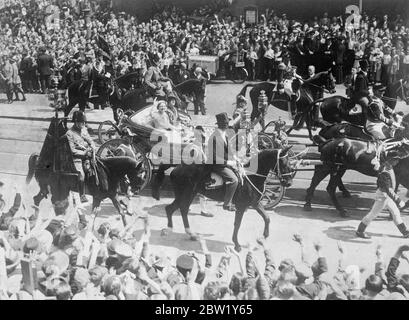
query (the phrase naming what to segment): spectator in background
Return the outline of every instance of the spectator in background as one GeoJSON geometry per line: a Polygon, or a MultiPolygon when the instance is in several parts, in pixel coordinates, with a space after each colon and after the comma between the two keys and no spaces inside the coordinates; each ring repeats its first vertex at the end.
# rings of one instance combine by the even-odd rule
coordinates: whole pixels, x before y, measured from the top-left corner
{"type": "Polygon", "coordinates": [[[3,80],[5,84],[5,87],[7,99],[9,104],[13,103],[13,68],[7,56],[3,56],[2,61],[2,66],[1,75],[3,80]]]}
{"type": "Polygon", "coordinates": [[[26,101],[26,98],[24,92],[22,88],[22,84],[21,79],[19,74],[19,70],[17,64],[17,58],[16,56],[12,56],[11,58],[10,56],[10,61],[12,68],[13,73],[12,77],[13,93],[14,91],[16,97],[15,101],[20,101],[19,95],[20,92],[22,95],[22,99],[21,101],[26,101]]]}
{"type": "Polygon", "coordinates": [[[39,49],[39,54],[37,59],[37,63],[40,80],[41,86],[41,92],[44,94],[50,87],[50,77],[52,73],[52,69],[54,68],[53,58],[48,54],[46,53],[46,49],[47,48],[43,47],[39,49]]]}

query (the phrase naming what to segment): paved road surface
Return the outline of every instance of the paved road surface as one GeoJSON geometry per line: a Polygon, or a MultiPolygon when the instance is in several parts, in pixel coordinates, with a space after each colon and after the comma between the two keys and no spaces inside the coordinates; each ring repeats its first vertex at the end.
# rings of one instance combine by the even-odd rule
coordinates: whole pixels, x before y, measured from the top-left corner
{"type": "MultiPolygon", "coordinates": [[[[324,245],[324,253],[330,258],[329,263],[333,271],[337,264],[337,240],[344,241],[348,252],[346,264],[360,264],[366,268],[366,274],[373,271],[376,244],[383,243],[385,256],[389,259],[399,245],[408,241],[399,237],[399,232],[390,220],[388,222],[386,213],[370,226],[369,233],[373,236],[373,240],[369,241],[356,238],[354,232],[360,220],[368,210],[372,203],[372,199],[375,188],[375,179],[353,172],[348,172],[343,181],[352,194],[352,199],[340,199],[350,211],[351,219],[341,219],[331,205],[325,190],[327,179],[318,187],[314,199],[312,212],[304,212],[302,208],[305,191],[310,182],[313,172],[298,172],[292,187],[287,191],[285,199],[270,215],[271,221],[269,244],[274,250],[277,261],[288,256],[297,262],[299,258],[298,246],[291,239],[293,233],[302,233],[309,242],[320,240],[324,245]]],[[[34,152],[40,152],[53,112],[44,96],[28,95],[28,102],[8,104],[0,103],[0,180],[9,185],[15,185],[25,193],[24,199],[28,207],[32,202],[32,196],[38,192],[38,187],[33,180],[29,186],[24,185],[29,155],[34,152]]],[[[172,193],[164,190],[161,201],[152,200],[148,190],[131,202],[133,206],[150,214],[152,233],[151,243],[156,249],[176,253],[180,250],[199,250],[199,244],[188,239],[184,232],[180,214],[176,213],[174,219],[174,233],[166,237],[161,237],[161,229],[166,227],[165,206],[172,201],[172,193]]],[[[202,234],[207,240],[210,251],[219,256],[223,251],[224,246],[231,244],[234,214],[223,210],[219,203],[208,201],[209,211],[215,213],[215,218],[205,218],[201,216],[198,200],[191,207],[190,220],[192,229],[202,234]]],[[[209,117],[193,117],[196,123],[214,124],[214,115],[224,110],[230,114],[234,108],[235,96],[243,86],[226,82],[208,85],[206,103],[209,117]]],[[[249,210],[244,217],[239,237],[242,244],[254,243],[256,238],[261,236],[263,228],[262,220],[254,210],[249,210]]],[[[102,210],[96,222],[97,226],[105,219],[118,226],[121,224],[110,202],[105,201],[102,206],[102,210]]],[[[87,110],[88,121],[97,122],[112,119],[112,110],[87,110]]],[[[301,130],[291,137],[292,142],[300,144],[295,148],[302,150],[304,145],[309,143],[305,130],[301,130]]],[[[288,114],[274,108],[269,110],[269,120],[281,117],[289,123],[288,114]]],[[[42,214],[52,213],[49,199],[41,203],[42,214]]],[[[398,109],[407,113],[405,104],[399,102],[398,109]]],[[[408,213],[403,213],[404,222],[409,223],[408,213]]],[[[312,244],[308,249],[314,259],[312,244]]],[[[135,222],[141,224],[137,236],[141,235],[142,222],[135,222]]],[[[343,94],[344,88],[338,87],[338,92],[343,94]]],[[[94,124],[90,126],[96,129],[98,125],[94,124]]],[[[408,268],[404,264],[403,271],[408,268]]]]}

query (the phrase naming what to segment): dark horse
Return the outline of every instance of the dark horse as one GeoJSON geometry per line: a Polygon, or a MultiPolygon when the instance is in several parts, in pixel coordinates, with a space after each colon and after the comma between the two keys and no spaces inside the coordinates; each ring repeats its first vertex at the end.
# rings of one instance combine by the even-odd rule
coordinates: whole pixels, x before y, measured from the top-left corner
{"type": "MultiPolygon", "coordinates": [[[[263,234],[266,239],[269,235],[269,226],[270,220],[267,214],[259,203],[263,191],[266,178],[269,172],[273,170],[280,179],[280,183],[288,187],[292,182],[292,170],[287,152],[291,147],[282,150],[276,149],[264,150],[258,153],[249,163],[258,163],[257,172],[252,172],[243,178],[243,184],[239,185],[234,196],[233,201],[236,207],[233,238],[236,250],[241,249],[238,239],[238,233],[244,213],[249,207],[253,207],[263,218],[265,225],[263,234]]],[[[190,229],[188,218],[189,208],[196,194],[201,194],[211,199],[219,201],[223,201],[224,195],[224,186],[220,189],[206,190],[205,184],[212,169],[213,165],[180,165],[173,170],[170,176],[175,195],[175,201],[166,207],[166,212],[168,220],[168,229],[172,230],[173,226],[172,215],[178,209],[180,209],[186,233],[195,238],[195,236],[190,229]]]]}
{"type": "Polygon", "coordinates": [[[335,93],[335,80],[330,70],[324,71],[317,74],[313,77],[305,81],[301,81],[298,79],[293,80],[292,85],[293,92],[296,92],[297,96],[298,96],[296,104],[297,108],[297,113],[292,126],[286,133],[290,134],[292,130],[300,130],[305,122],[311,139],[312,141],[312,128],[316,120],[316,110],[314,106],[315,97],[320,96],[323,92],[323,87],[331,94],[335,93]]]}
{"type": "MultiPolygon", "coordinates": [[[[120,182],[127,176],[130,182],[132,188],[136,191],[138,185],[140,181],[138,174],[141,164],[129,157],[113,157],[115,158],[97,159],[97,165],[98,179],[94,176],[87,178],[86,183],[88,194],[93,195],[93,210],[100,207],[101,202],[108,197],[121,216],[124,224],[126,224],[125,215],[118,198],[118,193],[120,182]]],[[[38,167],[38,163],[39,155],[35,153],[30,156],[28,166],[29,168],[25,184],[29,184],[34,175],[40,187],[40,192],[33,198],[38,206],[42,199],[46,198],[50,188],[51,196],[51,201],[56,208],[66,208],[60,213],[65,213],[65,210],[68,206],[68,200],[70,191],[78,192],[78,175],[53,172],[50,168],[44,169],[38,167]]]]}
{"type": "MultiPolygon", "coordinates": [[[[338,123],[345,121],[358,125],[363,126],[365,125],[366,117],[366,109],[359,113],[352,113],[351,111],[354,107],[349,99],[341,96],[334,96],[328,98],[316,100],[314,104],[321,103],[320,108],[323,120],[330,123],[338,123]]],[[[391,84],[387,87],[382,99],[384,103],[392,109],[394,109],[399,97],[409,105],[409,85],[407,80],[400,80],[391,84]]]]}
{"type": "MultiPolygon", "coordinates": [[[[205,106],[206,84],[206,80],[191,79],[172,87],[179,101],[177,101],[178,106],[182,109],[186,109],[187,104],[184,97],[192,97],[195,108],[195,111],[199,109],[204,110],[205,106]]],[[[149,97],[145,89],[146,88],[138,88],[129,91],[120,98],[120,102],[113,105],[114,118],[116,121],[118,120],[116,111],[119,107],[125,111],[130,110],[134,112],[138,111],[142,109],[148,105],[147,101],[149,97]]]]}
{"type": "MultiPolygon", "coordinates": [[[[298,90],[302,91],[300,97],[297,102],[297,110],[299,114],[294,121],[293,125],[290,130],[297,129],[301,127],[306,120],[305,118],[306,110],[309,110],[309,106],[313,103],[315,97],[321,92],[323,87],[331,93],[335,93],[335,80],[330,71],[322,71],[312,78],[304,81],[303,84],[299,81],[293,81],[293,92],[298,92],[298,90]]],[[[284,111],[288,111],[288,106],[289,100],[286,94],[280,94],[274,90],[276,88],[276,84],[268,82],[261,82],[263,83],[252,84],[248,84],[242,88],[238,95],[242,95],[245,96],[248,87],[253,87],[250,91],[250,99],[252,103],[252,108],[251,119],[252,121],[260,116],[260,111],[258,107],[258,100],[261,91],[264,91],[268,99],[268,102],[279,109],[284,111]]]]}
{"type": "Polygon", "coordinates": [[[80,110],[84,111],[87,103],[90,102],[96,105],[104,105],[108,102],[114,108],[119,108],[121,98],[118,89],[115,84],[111,79],[101,76],[99,80],[94,82],[81,80],[73,83],[68,87],[68,94],[69,102],[67,106],[64,110],[64,117],[68,117],[72,109],[78,104],[80,110]]]}
{"type": "MultiPolygon", "coordinates": [[[[332,125],[321,130],[320,134],[321,138],[314,139],[320,146],[322,165],[316,165],[310,186],[307,190],[306,201],[304,209],[311,212],[311,203],[315,189],[322,180],[329,175],[331,175],[327,190],[333,203],[340,214],[344,217],[349,216],[346,210],[341,206],[336,197],[335,193],[337,185],[343,193],[345,197],[350,197],[349,193],[344,186],[342,182],[342,177],[347,170],[354,170],[366,175],[376,177],[377,171],[374,162],[377,146],[370,136],[361,127],[351,124],[344,123],[332,125]]],[[[409,159],[403,158],[394,168],[398,186],[398,181],[407,188],[409,187],[409,180],[406,178],[409,173],[409,159]]],[[[406,154],[409,150],[408,146],[405,143],[402,147],[398,147],[394,152],[398,152],[400,157],[403,157],[402,153],[406,154]]],[[[381,151],[380,155],[381,161],[385,154],[381,151]]]]}

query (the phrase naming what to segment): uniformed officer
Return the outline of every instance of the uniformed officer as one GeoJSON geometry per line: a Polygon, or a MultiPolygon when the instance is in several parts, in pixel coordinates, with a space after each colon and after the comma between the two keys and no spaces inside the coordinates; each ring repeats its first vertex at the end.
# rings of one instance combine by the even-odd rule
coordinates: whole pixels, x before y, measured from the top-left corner
{"type": "Polygon", "coordinates": [[[161,100],[165,98],[166,94],[171,92],[172,90],[171,86],[169,82],[169,79],[164,76],[161,72],[159,68],[160,62],[160,57],[156,54],[151,58],[152,65],[147,71],[144,80],[150,94],[155,97],[161,100]],[[165,91],[162,89],[165,88],[165,91]]]}
{"type": "Polygon", "coordinates": [[[74,162],[75,167],[79,174],[79,189],[80,199],[82,203],[88,202],[88,201],[85,195],[85,176],[83,166],[84,162],[92,158],[93,152],[95,152],[95,145],[88,133],[85,126],[86,120],[85,115],[83,111],[75,111],[73,115],[72,120],[74,124],[67,132],[67,137],[71,151],[73,156],[74,162]]]}
{"type": "Polygon", "coordinates": [[[401,217],[400,212],[403,208],[407,207],[407,203],[403,202],[395,192],[396,180],[393,168],[400,159],[397,157],[388,156],[383,165],[378,176],[377,183],[378,188],[375,195],[375,201],[370,211],[362,220],[358,227],[356,234],[359,238],[370,239],[371,237],[364,232],[369,225],[378,215],[382,210],[386,207],[391,214],[394,222],[398,229],[402,234],[404,238],[409,238],[409,231],[406,226],[401,217]]]}
{"type": "Polygon", "coordinates": [[[401,126],[399,124],[397,121],[399,116],[391,109],[385,105],[381,99],[384,88],[382,85],[375,85],[373,88],[374,97],[371,97],[371,101],[368,107],[366,126],[365,124],[366,129],[371,135],[377,139],[384,140],[384,139],[393,137],[394,133],[393,127],[397,128],[401,126]]]}

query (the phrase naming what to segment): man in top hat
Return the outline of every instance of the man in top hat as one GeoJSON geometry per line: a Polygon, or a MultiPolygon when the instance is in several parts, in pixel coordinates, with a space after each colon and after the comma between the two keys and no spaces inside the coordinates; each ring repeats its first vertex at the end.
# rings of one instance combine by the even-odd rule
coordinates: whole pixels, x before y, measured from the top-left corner
{"type": "Polygon", "coordinates": [[[75,167],[79,174],[79,189],[80,199],[82,203],[88,202],[88,201],[85,195],[85,176],[83,166],[84,162],[92,157],[92,155],[95,149],[95,145],[88,133],[85,125],[86,121],[85,115],[83,111],[75,111],[73,115],[72,120],[74,124],[67,132],[67,137],[72,153],[74,159],[74,163],[75,167]]]}
{"type": "Polygon", "coordinates": [[[373,86],[373,90],[374,96],[371,97],[371,101],[368,106],[367,116],[367,120],[365,125],[366,129],[373,137],[377,139],[382,140],[393,137],[394,132],[393,128],[397,128],[401,126],[398,122],[400,116],[396,114],[393,110],[384,104],[382,100],[382,95],[386,88],[379,84],[373,86]]]}
{"type": "Polygon", "coordinates": [[[229,126],[229,119],[227,113],[224,112],[216,115],[217,123],[217,127],[218,127],[208,140],[208,155],[207,159],[208,163],[213,165],[213,171],[221,176],[226,185],[226,188],[224,200],[223,209],[230,211],[235,211],[236,209],[232,202],[235,193],[238,185],[238,179],[231,167],[236,167],[236,159],[234,146],[229,143],[229,138],[230,134],[228,134],[227,130],[229,126]]]}
{"type": "Polygon", "coordinates": [[[367,75],[369,65],[367,60],[360,60],[359,63],[360,69],[357,73],[351,80],[351,99],[354,104],[358,103],[362,108],[363,110],[367,110],[369,102],[369,81],[367,75]]]}
{"type": "Polygon", "coordinates": [[[159,55],[154,54],[151,60],[152,65],[147,71],[144,79],[149,91],[151,95],[160,99],[163,99],[166,95],[163,90],[164,86],[168,94],[172,91],[168,78],[164,77],[160,70],[159,66],[161,61],[159,55]]]}
{"type": "Polygon", "coordinates": [[[375,201],[370,211],[362,220],[358,227],[356,234],[359,238],[370,239],[371,237],[364,232],[369,225],[378,215],[382,210],[386,207],[392,216],[394,223],[402,234],[404,238],[409,238],[409,231],[401,218],[400,211],[406,207],[408,204],[401,200],[395,192],[396,183],[396,179],[393,168],[399,162],[400,157],[404,157],[407,155],[400,155],[393,151],[392,151],[387,154],[386,158],[381,166],[378,176],[377,183],[378,188],[375,195],[375,201]]]}

